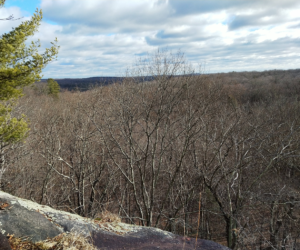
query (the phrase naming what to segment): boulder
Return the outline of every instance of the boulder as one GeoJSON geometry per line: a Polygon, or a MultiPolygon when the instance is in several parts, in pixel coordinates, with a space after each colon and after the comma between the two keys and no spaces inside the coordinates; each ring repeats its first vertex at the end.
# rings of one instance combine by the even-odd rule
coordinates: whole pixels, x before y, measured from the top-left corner
{"type": "Polygon", "coordinates": [[[11,250],[11,248],[7,238],[2,234],[0,232],[0,250],[11,250]]]}
{"type": "MultiPolygon", "coordinates": [[[[176,249],[221,250],[229,249],[212,241],[198,239],[196,243],[195,239],[176,235],[156,228],[137,226],[119,222],[101,222],[91,219],[83,217],[63,211],[56,210],[47,206],[41,205],[34,202],[16,197],[4,192],[0,191],[0,234],[6,235],[9,234],[17,237],[30,239],[33,242],[37,242],[52,238],[64,232],[75,232],[89,238],[93,245],[100,249],[176,249]]],[[[0,242],[6,242],[4,237],[0,238],[0,242]]]]}

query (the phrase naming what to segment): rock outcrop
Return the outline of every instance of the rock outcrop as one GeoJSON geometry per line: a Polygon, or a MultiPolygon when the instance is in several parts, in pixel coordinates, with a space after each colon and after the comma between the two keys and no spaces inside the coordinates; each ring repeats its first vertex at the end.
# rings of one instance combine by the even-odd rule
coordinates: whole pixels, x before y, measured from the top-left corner
{"type": "MultiPolygon", "coordinates": [[[[32,242],[37,242],[52,238],[64,232],[76,232],[86,237],[89,237],[91,242],[99,249],[183,249],[187,250],[191,249],[212,250],[224,250],[228,248],[211,241],[198,239],[196,243],[194,238],[188,238],[176,235],[156,228],[144,227],[117,222],[111,222],[101,223],[101,222],[66,212],[53,209],[47,206],[40,205],[31,201],[22,199],[0,191],[0,230],[3,235],[13,235],[16,237],[28,237],[32,242]]],[[[5,248],[5,238],[0,237],[0,245],[2,241],[5,248]]]]}
{"type": "Polygon", "coordinates": [[[11,248],[7,239],[4,235],[0,233],[0,250],[11,250],[11,248]]]}

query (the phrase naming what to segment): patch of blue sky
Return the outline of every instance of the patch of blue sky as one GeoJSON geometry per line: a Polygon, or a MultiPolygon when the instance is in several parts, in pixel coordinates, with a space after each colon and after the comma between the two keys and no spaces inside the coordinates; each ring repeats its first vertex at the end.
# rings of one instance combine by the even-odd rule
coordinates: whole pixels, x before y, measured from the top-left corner
{"type": "Polygon", "coordinates": [[[41,0],[7,0],[5,3],[5,7],[18,7],[22,10],[21,11],[27,14],[28,13],[31,15],[35,12],[36,8],[40,8],[41,0]]]}
{"type": "Polygon", "coordinates": [[[143,52],[139,53],[136,53],[133,55],[141,57],[149,55],[148,54],[148,52],[143,52]]]}
{"type": "MultiPolygon", "coordinates": [[[[108,33],[110,34],[102,33],[104,34],[97,32],[89,32],[85,34],[88,36],[92,36],[90,37],[102,35],[103,36],[110,37],[117,34],[113,33],[108,33]]],[[[45,19],[47,23],[53,24],[55,25],[60,23],[58,23],[53,22],[46,20],[48,19],[45,19]]]]}
{"type": "Polygon", "coordinates": [[[226,20],[225,19],[222,23],[223,25],[227,25],[233,22],[236,17],[233,15],[231,15],[227,17],[226,20]]]}
{"type": "Polygon", "coordinates": [[[74,63],[68,62],[61,62],[60,65],[67,66],[74,66],[74,63]]]}
{"type": "Polygon", "coordinates": [[[49,24],[53,25],[57,25],[58,23],[45,18],[43,18],[43,21],[49,24]]]}
{"type": "Polygon", "coordinates": [[[253,32],[260,29],[258,28],[252,28],[248,30],[251,32],[253,32]]]}
{"type": "Polygon", "coordinates": [[[270,30],[276,27],[275,25],[270,25],[272,26],[269,26],[265,29],[270,30]]]}

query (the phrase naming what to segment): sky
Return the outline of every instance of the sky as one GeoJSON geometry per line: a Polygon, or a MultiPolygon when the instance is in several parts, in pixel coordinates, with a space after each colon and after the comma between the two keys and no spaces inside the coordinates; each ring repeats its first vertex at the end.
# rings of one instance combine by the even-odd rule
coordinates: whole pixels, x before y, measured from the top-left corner
{"type": "Polygon", "coordinates": [[[206,73],[210,73],[238,71],[260,71],[276,69],[293,69],[300,68],[300,0],[294,0],[138,0],[6,0],[5,6],[0,9],[0,18],[8,17],[12,13],[17,20],[0,22],[0,33],[4,34],[32,16],[37,7],[43,10],[43,20],[38,32],[30,39],[35,41],[39,38],[42,44],[41,51],[50,46],[50,42],[57,37],[60,48],[57,60],[50,63],[43,71],[43,78],[81,78],[99,76],[122,76],[127,68],[133,65],[137,58],[165,49],[175,53],[179,50],[184,53],[188,61],[197,68],[200,64],[206,73]]]}

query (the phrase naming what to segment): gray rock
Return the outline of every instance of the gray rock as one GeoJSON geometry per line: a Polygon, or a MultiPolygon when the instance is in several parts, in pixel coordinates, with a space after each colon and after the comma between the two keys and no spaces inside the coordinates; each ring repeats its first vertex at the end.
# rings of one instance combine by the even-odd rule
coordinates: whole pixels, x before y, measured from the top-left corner
{"type": "Polygon", "coordinates": [[[0,250],[11,250],[11,248],[7,238],[2,234],[0,232],[0,250]]]}
{"type": "Polygon", "coordinates": [[[6,204],[10,205],[4,209],[0,209],[0,229],[1,233],[5,235],[9,234],[13,234],[17,237],[27,237],[34,242],[40,241],[46,239],[47,237],[51,238],[56,236],[62,232],[59,228],[38,212],[29,210],[20,205],[20,203],[16,200],[8,199],[0,195],[0,204],[6,204]]]}
{"type": "Polygon", "coordinates": [[[73,231],[90,238],[95,246],[102,249],[179,249],[183,249],[187,250],[192,249],[213,250],[224,250],[228,248],[211,241],[198,239],[197,242],[191,238],[185,238],[156,228],[136,226],[118,222],[106,223],[100,223],[91,219],[81,217],[77,215],[66,212],[53,209],[49,207],[38,204],[31,201],[15,197],[4,192],[0,191],[0,232],[5,235],[8,233],[13,234],[17,237],[28,237],[34,242],[45,240],[48,238],[52,238],[64,232],[69,232],[73,231]]]}

